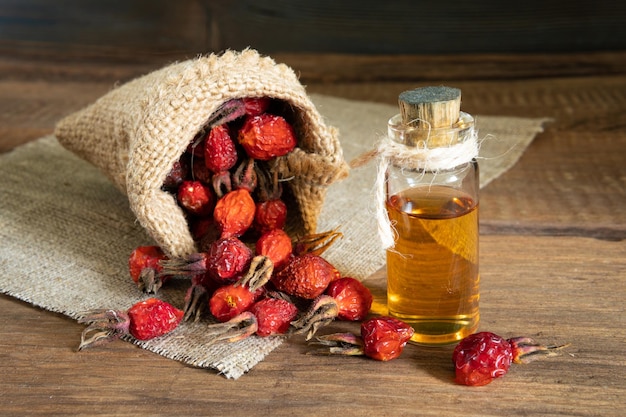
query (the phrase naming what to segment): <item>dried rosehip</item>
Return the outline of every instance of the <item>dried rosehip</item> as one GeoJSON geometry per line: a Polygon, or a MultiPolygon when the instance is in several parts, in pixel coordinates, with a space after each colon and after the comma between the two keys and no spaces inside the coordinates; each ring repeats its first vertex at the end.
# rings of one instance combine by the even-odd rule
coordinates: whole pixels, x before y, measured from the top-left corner
{"type": "Polygon", "coordinates": [[[504,376],[509,370],[511,363],[527,363],[540,357],[554,355],[556,351],[569,345],[544,346],[527,337],[518,337],[507,339],[490,332],[479,332],[466,337],[455,347],[453,354],[453,362],[455,366],[455,382],[470,386],[480,386],[488,384],[495,379],[504,376]]]}
{"type": "Polygon", "coordinates": [[[176,191],[183,182],[187,177],[189,172],[189,167],[187,162],[183,157],[178,161],[174,162],[172,168],[165,178],[162,188],[169,191],[176,191]]]}
{"type": "Polygon", "coordinates": [[[286,333],[290,329],[290,324],[296,317],[298,313],[297,307],[292,303],[287,300],[267,297],[253,304],[249,311],[254,314],[257,320],[258,329],[255,331],[258,336],[264,337],[286,333]]]}
{"type": "Polygon", "coordinates": [[[329,285],[324,294],[317,297],[305,313],[296,321],[293,324],[296,334],[306,333],[306,340],[310,340],[319,329],[330,324],[336,319],[355,321],[363,320],[366,317],[370,310],[373,298],[369,289],[359,281],[350,277],[345,277],[332,281],[329,285]]]}
{"type": "Polygon", "coordinates": [[[288,234],[281,229],[273,229],[260,236],[256,243],[255,247],[256,255],[260,255],[268,257],[271,261],[275,270],[281,269],[289,260],[292,254],[292,241],[288,234]]]}
{"type": "Polygon", "coordinates": [[[214,292],[209,301],[209,305],[211,313],[219,322],[227,322],[250,308],[263,292],[263,290],[251,291],[247,286],[235,284],[229,284],[219,288],[214,292]]]}
{"type": "Polygon", "coordinates": [[[406,323],[396,318],[385,316],[370,319],[361,323],[361,335],[364,345],[363,350],[365,355],[373,359],[381,361],[387,361],[397,358],[402,352],[406,343],[410,340],[414,333],[414,329],[406,323]]]}
{"type": "Polygon", "coordinates": [[[397,358],[402,352],[406,344],[414,334],[414,329],[406,323],[398,319],[386,316],[371,318],[361,323],[361,335],[357,336],[351,333],[338,333],[318,337],[315,343],[323,345],[327,347],[315,353],[337,355],[364,355],[373,359],[381,361],[388,361],[397,358]]]}
{"type": "Polygon", "coordinates": [[[147,340],[167,334],[176,328],[181,321],[184,313],[180,310],[168,303],[155,298],[151,298],[134,304],[128,311],[119,311],[110,309],[94,310],[88,312],[80,319],[78,323],[89,323],[88,327],[82,332],[79,350],[104,344],[122,336],[128,334],[139,340],[147,340]]]}
{"type": "Polygon", "coordinates": [[[229,237],[227,238],[222,238],[212,243],[207,254],[206,265],[206,270],[215,281],[219,283],[232,283],[238,280],[247,270],[253,257],[253,252],[242,241],[235,237],[229,237]]]}
{"type": "Polygon", "coordinates": [[[245,189],[238,189],[229,192],[217,201],[214,209],[213,216],[221,231],[221,237],[240,236],[246,232],[253,223],[255,211],[255,203],[249,191],[245,189]]]}
{"type": "Polygon", "coordinates": [[[331,282],[325,292],[325,294],[333,298],[336,302],[338,306],[338,318],[343,320],[352,321],[359,321],[365,319],[369,312],[373,301],[373,297],[370,290],[360,281],[351,277],[343,277],[331,282]]]}
{"type": "Polygon", "coordinates": [[[456,383],[473,386],[479,386],[489,384],[493,379],[506,375],[511,364],[513,356],[511,346],[509,342],[503,338],[490,332],[480,332],[469,336],[462,340],[456,347],[453,354],[453,361],[455,365],[456,383]]]}
{"type": "Polygon", "coordinates": [[[288,294],[306,299],[314,299],[322,294],[332,280],[336,278],[338,272],[335,267],[320,256],[308,253],[302,255],[291,257],[288,263],[280,270],[272,276],[271,281],[278,290],[288,294]]]}
{"type": "Polygon", "coordinates": [[[179,188],[177,196],[179,204],[188,212],[199,216],[206,216],[212,213],[215,202],[215,197],[213,196],[211,188],[198,181],[184,181],[179,188]]]}
{"type": "Polygon", "coordinates": [[[256,116],[265,113],[268,109],[271,103],[271,99],[268,97],[250,98],[244,98],[242,99],[245,109],[246,114],[250,116],[256,116]]]}
{"type": "Polygon", "coordinates": [[[157,246],[152,245],[137,247],[131,254],[128,262],[130,275],[132,279],[137,285],[140,290],[146,293],[156,293],[171,276],[163,273],[162,262],[167,260],[168,258],[161,248],[157,246]]]}
{"type": "Polygon", "coordinates": [[[294,149],[296,142],[295,134],[292,127],[283,117],[269,114],[263,114],[247,118],[239,132],[238,137],[238,141],[243,147],[250,158],[266,161],[276,157],[285,155],[294,149]]]}
{"type": "Polygon", "coordinates": [[[211,172],[216,173],[229,170],[236,164],[238,157],[235,143],[232,139],[227,125],[220,125],[212,128],[207,136],[205,140],[205,146],[204,159],[205,165],[211,172]]]}

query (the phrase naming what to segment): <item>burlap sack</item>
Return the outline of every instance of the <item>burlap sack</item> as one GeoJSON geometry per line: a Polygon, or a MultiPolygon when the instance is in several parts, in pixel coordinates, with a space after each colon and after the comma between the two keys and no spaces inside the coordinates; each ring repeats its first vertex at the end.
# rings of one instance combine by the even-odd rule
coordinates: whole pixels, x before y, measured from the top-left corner
{"type": "Polygon", "coordinates": [[[129,82],[113,90],[89,106],[61,120],[56,127],[55,135],[63,146],[100,168],[129,199],[130,206],[137,219],[155,241],[172,257],[184,256],[197,250],[182,210],[172,194],[160,190],[166,175],[210,117],[223,103],[234,98],[266,96],[282,100],[289,105],[293,113],[293,124],[298,140],[297,148],[285,157],[281,157],[277,165],[281,178],[290,178],[288,189],[295,203],[294,210],[290,210],[289,222],[294,233],[310,233],[315,231],[328,184],[347,176],[348,169],[343,157],[336,129],[326,125],[294,73],[290,68],[252,50],[203,57],[174,64],[129,82]]]}

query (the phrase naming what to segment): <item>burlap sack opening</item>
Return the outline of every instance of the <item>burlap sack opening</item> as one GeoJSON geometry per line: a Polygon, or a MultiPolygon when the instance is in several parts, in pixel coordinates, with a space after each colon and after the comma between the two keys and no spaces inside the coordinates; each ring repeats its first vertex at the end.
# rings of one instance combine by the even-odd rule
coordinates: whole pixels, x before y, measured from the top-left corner
{"type": "Polygon", "coordinates": [[[210,117],[221,105],[230,99],[248,97],[270,97],[281,100],[290,108],[290,117],[298,138],[297,148],[288,155],[277,160],[275,166],[281,178],[289,178],[287,194],[293,197],[288,223],[292,234],[314,233],[326,193],[327,185],[348,175],[348,167],[344,160],[336,129],[326,124],[310,99],[292,69],[252,50],[239,52],[229,51],[221,55],[212,55],[173,64],[129,82],[113,90],[89,106],[61,120],[56,126],[55,135],[63,146],[98,167],[128,198],[130,207],[140,223],[150,235],[170,256],[179,257],[197,251],[196,245],[189,231],[185,215],[171,194],[160,190],[166,175],[210,117]]]}

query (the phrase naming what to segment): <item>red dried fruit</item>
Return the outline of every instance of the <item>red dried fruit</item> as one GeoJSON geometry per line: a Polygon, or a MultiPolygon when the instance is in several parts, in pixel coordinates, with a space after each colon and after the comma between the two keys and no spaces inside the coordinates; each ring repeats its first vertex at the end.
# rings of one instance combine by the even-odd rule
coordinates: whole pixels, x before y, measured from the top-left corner
{"type": "Polygon", "coordinates": [[[177,196],[179,204],[188,212],[199,216],[206,216],[212,213],[215,202],[215,198],[210,188],[199,181],[184,181],[179,188],[177,196]]]}
{"type": "Polygon", "coordinates": [[[255,204],[253,199],[248,191],[244,189],[238,189],[230,192],[219,199],[215,207],[213,217],[220,228],[222,237],[240,236],[250,228],[254,219],[255,208],[255,204]]]}
{"type": "Polygon", "coordinates": [[[240,236],[250,228],[253,222],[256,206],[251,194],[256,184],[256,175],[254,172],[254,162],[251,160],[239,166],[235,175],[235,183],[237,189],[230,191],[218,200],[213,213],[213,217],[220,228],[222,237],[240,236]]]}
{"type": "Polygon", "coordinates": [[[281,229],[275,229],[267,232],[260,236],[256,243],[255,247],[256,255],[267,256],[271,261],[275,270],[281,269],[289,260],[292,254],[292,241],[288,234],[281,229]]]}
{"type": "Polygon", "coordinates": [[[296,317],[298,313],[297,307],[292,303],[286,300],[268,297],[254,303],[249,311],[254,314],[257,320],[257,324],[258,328],[255,333],[259,336],[264,337],[286,333],[290,329],[290,324],[296,317]]]}
{"type": "Polygon", "coordinates": [[[542,356],[552,356],[558,350],[570,345],[558,345],[544,346],[527,337],[518,337],[507,339],[490,332],[479,332],[466,337],[455,347],[453,354],[453,362],[455,366],[455,382],[470,386],[480,386],[488,384],[496,378],[504,376],[509,370],[511,363],[528,363],[542,356]]]}
{"type": "Polygon", "coordinates": [[[214,175],[205,165],[202,159],[197,158],[199,159],[192,161],[191,178],[195,181],[199,181],[206,185],[212,184],[214,175]]]}
{"type": "Polygon", "coordinates": [[[126,311],[118,311],[110,309],[95,310],[88,312],[80,319],[78,323],[89,323],[88,327],[82,332],[79,350],[104,344],[122,336],[128,334],[139,340],[147,340],[167,334],[176,328],[183,318],[183,311],[164,301],[154,298],[150,298],[135,304],[126,311]]]}
{"type": "Polygon", "coordinates": [[[343,320],[354,321],[359,321],[365,319],[369,312],[372,304],[373,298],[371,292],[363,283],[356,279],[351,277],[343,277],[331,282],[325,292],[325,294],[333,298],[338,303],[338,318],[343,320]]]}
{"type": "Polygon", "coordinates": [[[414,329],[406,323],[396,318],[385,316],[380,316],[364,321],[361,325],[361,335],[364,344],[363,349],[365,355],[373,359],[381,361],[387,361],[397,358],[402,352],[406,343],[410,340],[414,333],[414,329]]]}
{"type": "Polygon", "coordinates": [[[243,147],[250,158],[266,161],[276,157],[285,155],[294,149],[296,142],[295,134],[292,127],[283,117],[269,114],[263,114],[247,118],[239,132],[238,137],[238,141],[243,147]]]}
{"type": "Polygon", "coordinates": [[[456,382],[460,384],[475,386],[480,386],[488,384],[494,379],[503,376],[507,373],[513,358],[512,348],[509,342],[503,338],[491,332],[479,332],[471,335],[463,339],[455,348],[453,354],[453,361],[455,365],[456,382]]]}
{"type": "Polygon", "coordinates": [[[205,142],[204,162],[206,167],[213,173],[217,173],[230,170],[236,164],[238,157],[235,143],[232,139],[227,125],[220,125],[212,128],[206,137],[205,142]]]}
{"type": "Polygon", "coordinates": [[[259,185],[257,189],[258,200],[256,206],[255,216],[253,226],[259,233],[264,233],[273,229],[282,229],[286,223],[287,217],[287,207],[284,201],[281,200],[282,188],[279,181],[277,170],[271,173],[258,169],[258,179],[259,185]]]}
{"type": "Polygon", "coordinates": [[[288,294],[306,299],[314,299],[323,293],[333,279],[335,279],[338,272],[335,267],[320,256],[310,253],[297,256],[291,257],[288,263],[280,270],[272,276],[271,281],[278,290],[288,294]]]}
{"type": "Polygon", "coordinates": [[[256,116],[266,112],[271,104],[271,99],[268,97],[260,97],[258,98],[244,98],[242,99],[244,106],[246,114],[250,116],[256,116]]]}
{"type": "Polygon", "coordinates": [[[306,333],[306,340],[310,340],[319,329],[330,324],[336,319],[355,321],[363,320],[369,312],[373,298],[369,289],[359,281],[350,277],[343,277],[331,282],[323,295],[317,297],[302,317],[293,323],[295,334],[306,333]]]}
{"type": "Polygon", "coordinates": [[[189,172],[189,167],[186,160],[181,158],[181,160],[174,162],[172,168],[165,178],[163,185],[163,189],[170,191],[174,191],[178,189],[178,188],[187,177],[189,172]]]}
{"type": "Polygon", "coordinates": [[[283,200],[277,199],[259,202],[257,202],[256,207],[254,221],[254,228],[258,231],[262,233],[275,229],[282,229],[286,223],[287,215],[287,207],[283,200]]]}
{"type": "Polygon", "coordinates": [[[132,251],[128,261],[129,272],[132,280],[136,283],[139,289],[147,293],[154,293],[158,291],[162,285],[169,277],[168,275],[161,275],[162,269],[160,262],[167,259],[167,257],[160,247],[152,245],[146,246],[139,246],[132,251]]]}
{"type": "Polygon", "coordinates": [[[263,290],[251,291],[247,286],[235,284],[229,284],[219,288],[214,292],[209,301],[209,307],[212,315],[220,322],[227,322],[250,308],[263,292],[263,290]]]}
{"type": "Polygon", "coordinates": [[[364,355],[373,359],[381,361],[388,361],[399,357],[407,343],[414,333],[414,329],[406,323],[398,319],[386,316],[381,316],[364,321],[361,325],[361,333],[360,337],[350,333],[340,333],[322,336],[318,337],[315,343],[323,345],[328,347],[314,353],[337,355],[364,355]]]}
{"type": "Polygon", "coordinates": [[[212,243],[207,253],[206,264],[206,270],[215,281],[219,283],[231,283],[237,281],[248,269],[253,256],[252,250],[236,237],[230,237],[226,238],[222,238],[212,243]]]}

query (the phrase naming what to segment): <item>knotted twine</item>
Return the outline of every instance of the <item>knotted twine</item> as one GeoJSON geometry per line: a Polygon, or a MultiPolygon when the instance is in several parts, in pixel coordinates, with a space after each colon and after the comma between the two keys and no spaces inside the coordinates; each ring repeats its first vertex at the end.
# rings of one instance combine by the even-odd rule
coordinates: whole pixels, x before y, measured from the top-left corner
{"type": "MultiPolygon", "coordinates": [[[[477,137],[477,132],[472,125],[468,127],[463,139],[458,141],[452,141],[446,146],[428,146],[432,131],[428,122],[423,120],[418,121],[428,126],[426,138],[418,141],[412,147],[393,138],[392,118],[389,123],[388,134],[381,138],[375,150],[362,155],[351,162],[351,167],[355,168],[365,164],[377,156],[379,160],[375,185],[376,215],[379,236],[381,240],[383,249],[387,249],[393,246],[397,235],[394,226],[389,219],[385,206],[387,196],[385,184],[387,171],[390,165],[401,167],[405,169],[424,173],[429,172],[436,173],[469,163],[479,155],[479,143],[477,137]]],[[[401,133],[399,140],[405,139],[401,133]]],[[[413,120],[410,125],[418,120],[413,120]]],[[[462,117],[467,115],[462,113],[462,117]]]]}

